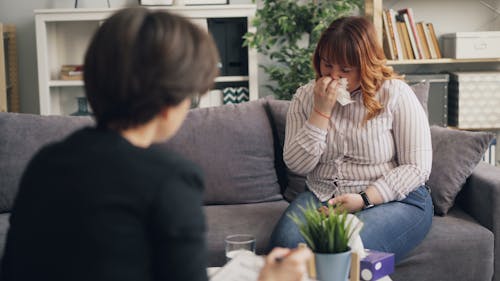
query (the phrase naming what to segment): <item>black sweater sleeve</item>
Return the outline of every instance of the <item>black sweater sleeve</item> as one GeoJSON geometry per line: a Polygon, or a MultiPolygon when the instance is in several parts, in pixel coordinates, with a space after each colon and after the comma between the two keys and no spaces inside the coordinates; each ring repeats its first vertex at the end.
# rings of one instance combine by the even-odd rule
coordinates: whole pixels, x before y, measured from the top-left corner
{"type": "Polygon", "coordinates": [[[169,171],[170,176],[163,186],[159,190],[152,212],[152,241],[153,263],[155,280],[203,281],[207,280],[206,268],[207,264],[207,256],[205,240],[205,220],[202,208],[202,197],[203,183],[201,173],[195,166],[184,162],[176,165],[175,171],[169,171]]]}

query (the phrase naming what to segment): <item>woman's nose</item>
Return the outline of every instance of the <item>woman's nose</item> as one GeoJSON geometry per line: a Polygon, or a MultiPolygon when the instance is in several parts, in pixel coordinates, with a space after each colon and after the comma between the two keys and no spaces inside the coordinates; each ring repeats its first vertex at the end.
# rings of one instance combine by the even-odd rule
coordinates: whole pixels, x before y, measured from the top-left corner
{"type": "Polygon", "coordinates": [[[332,79],[337,80],[340,78],[339,71],[335,70],[332,69],[329,74],[329,75],[332,79]]]}

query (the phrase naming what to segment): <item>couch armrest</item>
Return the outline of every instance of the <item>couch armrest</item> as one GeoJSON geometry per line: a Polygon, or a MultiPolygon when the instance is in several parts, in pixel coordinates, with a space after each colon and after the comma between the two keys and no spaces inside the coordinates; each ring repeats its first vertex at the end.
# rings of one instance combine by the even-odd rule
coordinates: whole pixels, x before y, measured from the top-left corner
{"type": "Polygon", "coordinates": [[[483,226],[492,231],[495,237],[494,262],[494,280],[500,281],[500,243],[497,242],[500,237],[500,169],[485,163],[480,162],[468,179],[457,199],[457,204],[476,220],[483,226]]]}

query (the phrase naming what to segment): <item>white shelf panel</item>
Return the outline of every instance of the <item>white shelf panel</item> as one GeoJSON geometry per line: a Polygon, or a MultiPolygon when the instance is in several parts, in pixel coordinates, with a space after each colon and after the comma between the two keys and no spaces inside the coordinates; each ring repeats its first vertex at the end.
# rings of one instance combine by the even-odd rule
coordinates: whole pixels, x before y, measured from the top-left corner
{"type": "Polygon", "coordinates": [[[220,76],[215,79],[215,82],[244,82],[249,81],[249,76],[220,76]]]}
{"type": "MultiPolygon", "coordinates": [[[[84,82],[81,80],[50,80],[49,83],[49,87],[80,87],[84,85],[84,82]]],[[[215,79],[215,83],[222,82],[248,82],[249,80],[249,76],[220,76],[215,79]]]]}
{"type": "MultiPolygon", "coordinates": [[[[62,65],[73,64],[82,64],[87,45],[94,33],[102,22],[119,9],[115,8],[80,8],[78,9],[38,9],[34,11],[36,32],[40,110],[41,115],[58,114],[69,114],[74,111],[76,97],[84,94],[83,81],[77,81],[59,80],[60,69],[62,65]]],[[[247,31],[256,31],[251,23],[255,14],[257,6],[253,4],[232,4],[228,5],[205,5],[183,6],[155,6],[146,8],[157,10],[167,10],[173,13],[182,15],[190,19],[195,23],[205,25],[208,18],[247,18],[247,31]]],[[[247,82],[249,87],[250,100],[258,99],[258,67],[257,50],[248,48],[248,76],[220,76],[215,79],[215,83],[247,82]]]]}
{"type": "Polygon", "coordinates": [[[447,58],[444,58],[440,59],[433,59],[411,60],[388,60],[387,63],[389,65],[406,65],[439,64],[447,64],[468,63],[475,63],[496,62],[500,62],[500,58],[492,58],[470,59],[457,59],[447,58]]]}
{"type": "Polygon", "coordinates": [[[50,80],[49,83],[49,87],[80,87],[84,85],[84,82],[81,80],[50,80]]]}

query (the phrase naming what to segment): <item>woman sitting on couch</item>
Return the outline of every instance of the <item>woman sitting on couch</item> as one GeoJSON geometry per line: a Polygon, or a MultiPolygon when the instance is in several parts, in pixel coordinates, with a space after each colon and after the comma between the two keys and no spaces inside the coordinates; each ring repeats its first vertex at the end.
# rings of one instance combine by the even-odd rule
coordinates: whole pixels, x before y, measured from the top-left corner
{"type": "Polygon", "coordinates": [[[316,79],[298,89],[288,109],[284,150],[284,159],[289,169],[299,174],[307,175],[307,191],[299,195],[290,205],[278,223],[272,236],[272,246],[293,247],[304,241],[296,225],[289,217],[290,212],[300,214],[300,208],[312,200],[317,204],[338,204],[347,211],[355,214],[365,223],[360,235],[366,248],[395,253],[396,261],[401,261],[405,255],[422,241],[430,229],[433,213],[431,197],[425,183],[429,177],[432,161],[432,148],[428,121],[422,106],[409,86],[389,67],[385,65],[386,59],[377,39],[374,24],[362,17],[345,17],[336,20],[326,29],[319,40],[313,58],[316,79]]]}

